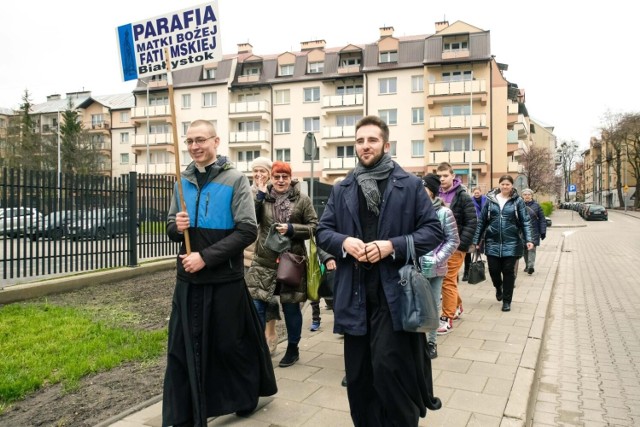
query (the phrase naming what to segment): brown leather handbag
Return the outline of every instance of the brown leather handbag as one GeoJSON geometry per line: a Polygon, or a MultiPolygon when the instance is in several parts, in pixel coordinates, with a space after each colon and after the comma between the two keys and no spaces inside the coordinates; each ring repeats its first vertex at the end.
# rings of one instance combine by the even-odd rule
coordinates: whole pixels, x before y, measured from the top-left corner
{"type": "Polygon", "coordinates": [[[284,286],[291,288],[298,288],[306,275],[306,257],[302,255],[297,255],[288,251],[286,251],[280,254],[278,264],[276,276],[276,281],[281,283],[284,286]]]}

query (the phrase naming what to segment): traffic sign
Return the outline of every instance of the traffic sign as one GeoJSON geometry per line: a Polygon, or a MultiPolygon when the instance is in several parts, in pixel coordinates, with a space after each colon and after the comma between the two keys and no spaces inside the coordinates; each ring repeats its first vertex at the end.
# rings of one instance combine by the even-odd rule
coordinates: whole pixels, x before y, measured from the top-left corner
{"type": "Polygon", "coordinates": [[[568,187],[568,192],[573,193],[575,193],[577,190],[576,184],[569,184],[568,187]]]}

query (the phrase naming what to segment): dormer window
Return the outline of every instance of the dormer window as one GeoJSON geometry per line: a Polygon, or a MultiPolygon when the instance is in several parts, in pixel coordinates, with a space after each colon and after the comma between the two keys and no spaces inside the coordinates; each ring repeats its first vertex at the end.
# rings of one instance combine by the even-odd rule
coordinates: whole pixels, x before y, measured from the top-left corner
{"type": "Polygon", "coordinates": [[[294,72],[294,64],[285,64],[279,66],[279,76],[292,76],[294,72]]]}
{"type": "Polygon", "coordinates": [[[395,51],[388,51],[380,52],[379,59],[379,63],[397,63],[398,61],[398,54],[397,50],[393,50],[395,51]]]}
{"type": "Polygon", "coordinates": [[[324,70],[324,62],[310,62],[309,64],[309,68],[308,72],[311,74],[312,73],[322,73],[324,70]]]}
{"type": "Polygon", "coordinates": [[[243,66],[242,76],[246,76],[259,75],[261,70],[259,65],[253,65],[245,64],[244,68],[243,66]]]}
{"type": "Polygon", "coordinates": [[[459,50],[468,49],[468,42],[466,41],[455,41],[457,42],[445,43],[444,44],[443,49],[444,51],[448,51],[459,50]]]}
{"type": "Polygon", "coordinates": [[[214,80],[215,78],[216,70],[215,68],[212,68],[208,69],[204,69],[203,78],[206,80],[214,80]]]}
{"type": "Polygon", "coordinates": [[[360,66],[361,62],[361,58],[359,57],[352,57],[348,58],[342,58],[340,62],[340,67],[360,66]]]}

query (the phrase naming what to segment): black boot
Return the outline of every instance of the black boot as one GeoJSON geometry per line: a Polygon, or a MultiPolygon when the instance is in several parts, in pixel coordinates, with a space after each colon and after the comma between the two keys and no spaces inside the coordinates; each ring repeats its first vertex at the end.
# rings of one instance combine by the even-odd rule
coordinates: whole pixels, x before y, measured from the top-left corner
{"type": "Polygon", "coordinates": [[[292,365],[299,360],[299,350],[297,344],[288,344],[288,346],[285,355],[279,363],[279,367],[288,367],[292,365]]]}

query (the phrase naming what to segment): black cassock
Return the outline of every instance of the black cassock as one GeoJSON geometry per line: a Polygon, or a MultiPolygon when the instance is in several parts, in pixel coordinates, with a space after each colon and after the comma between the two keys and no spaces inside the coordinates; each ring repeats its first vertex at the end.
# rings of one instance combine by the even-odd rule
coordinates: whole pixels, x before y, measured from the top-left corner
{"type": "Polygon", "coordinates": [[[277,393],[277,388],[270,355],[263,330],[243,279],[222,284],[209,285],[193,284],[178,278],[174,292],[169,328],[167,365],[164,383],[163,408],[163,426],[184,424],[205,427],[207,418],[252,409],[257,406],[259,396],[268,396],[277,393]]]}

